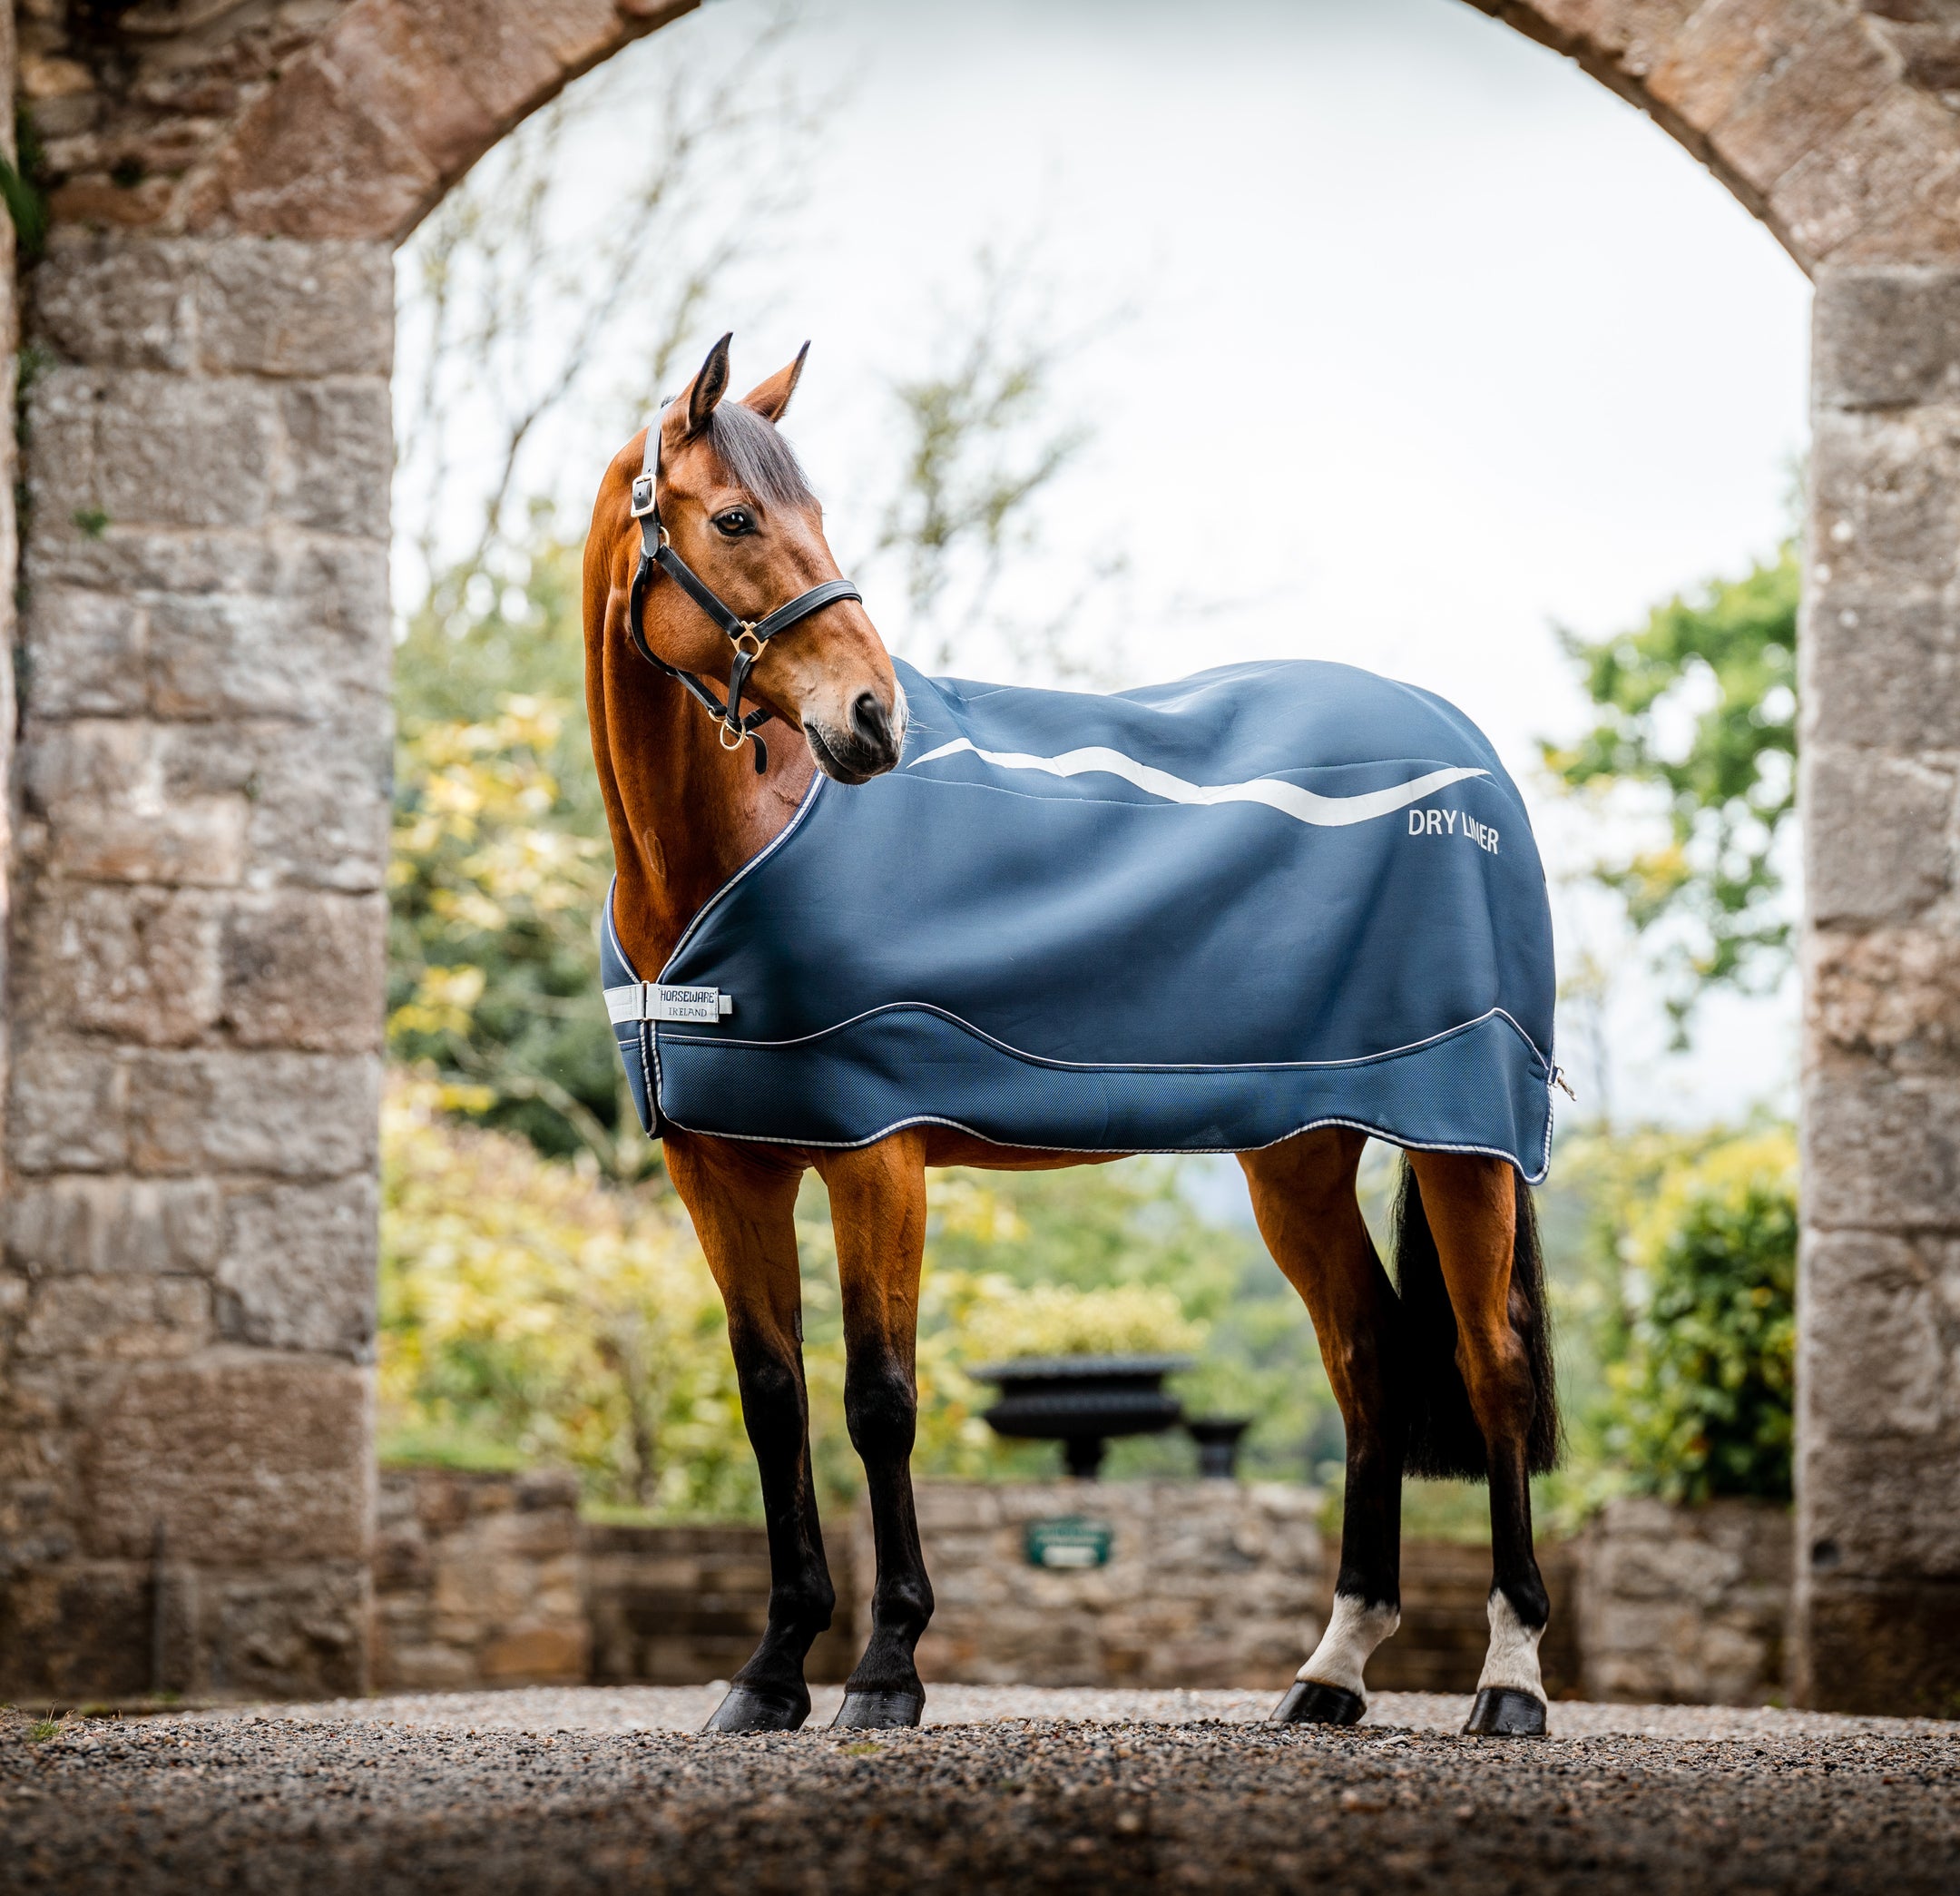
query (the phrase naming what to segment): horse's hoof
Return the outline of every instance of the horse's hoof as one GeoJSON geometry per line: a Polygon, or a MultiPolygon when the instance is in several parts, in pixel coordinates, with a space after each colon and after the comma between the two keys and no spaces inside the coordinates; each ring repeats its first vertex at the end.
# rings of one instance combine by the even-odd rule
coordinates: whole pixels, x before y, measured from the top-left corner
{"type": "Polygon", "coordinates": [[[1544,1703],[1525,1691],[1504,1687],[1479,1688],[1464,1734],[1522,1737],[1541,1737],[1546,1735],[1546,1708],[1544,1703]]]}
{"type": "Polygon", "coordinates": [[[1314,1681],[1297,1681],[1272,1713],[1272,1722],[1313,1724],[1346,1726],[1358,1724],[1366,1709],[1366,1700],[1361,1695],[1314,1681]]]}
{"type": "Polygon", "coordinates": [[[807,1695],[799,1701],[788,1696],[764,1693],[737,1685],[731,1688],[702,1729],[706,1733],[730,1734],[796,1731],[808,1718],[809,1705],[807,1695]]]}
{"type": "Polygon", "coordinates": [[[831,1729],[871,1729],[916,1727],[921,1722],[925,1702],[923,1691],[848,1691],[832,1724],[831,1729]]]}

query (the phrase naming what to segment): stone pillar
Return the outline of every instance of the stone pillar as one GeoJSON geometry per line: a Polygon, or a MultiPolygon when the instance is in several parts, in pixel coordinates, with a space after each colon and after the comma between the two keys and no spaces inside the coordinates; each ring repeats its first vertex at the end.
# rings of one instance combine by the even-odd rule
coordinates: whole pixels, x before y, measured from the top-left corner
{"type": "Polygon", "coordinates": [[[31,286],[24,598],[12,948],[5,1263],[0,1291],[0,1698],[358,1693],[367,1681],[373,1505],[371,1400],[377,1099],[383,1000],[390,653],[387,578],[392,273],[386,243],[102,236],[62,228],[31,286]]]}
{"type": "Polygon", "coordinates": [[[1960,837],[1960,269],[1875,265],[1819,270],[1815,319],[1814,450],[1803,653],[1802,796],[1808,888],[1804,1202],[1799,1319],[1796,1687],[1804,1703],[1847,1710],[1960,1714],[1960,899],[1955,851],[1960,837]]]}

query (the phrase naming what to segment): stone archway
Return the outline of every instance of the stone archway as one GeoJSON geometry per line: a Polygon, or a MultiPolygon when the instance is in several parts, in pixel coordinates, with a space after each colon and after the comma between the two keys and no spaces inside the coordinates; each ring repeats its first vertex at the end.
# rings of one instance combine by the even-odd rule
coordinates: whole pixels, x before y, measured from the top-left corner
{"type": "MultiPolygon", "coordinates": [[[[7,1263],[0,1275],[0,1692],[20,1696],[359,1690],[366,1670],[375,1153],[387,796],[387,504],[393,245],[493,142],[576,74],[691,5],[689,0],[21,0],[19,70],[53,175],[53,242],[28,280],[31,359],[9,1009],[7,1263]]],[[[1960,1692],[1960,944],[1951,893],[1960,709],[1960,5],[1954,0],[1472,0],[1630,97],[1707,162],[1817,278],[1816,426],[1805,669],[1808,1012],[1799,1655],[1805,1695],[1828,1705],[1950,1704],[1960,1692]]]]}

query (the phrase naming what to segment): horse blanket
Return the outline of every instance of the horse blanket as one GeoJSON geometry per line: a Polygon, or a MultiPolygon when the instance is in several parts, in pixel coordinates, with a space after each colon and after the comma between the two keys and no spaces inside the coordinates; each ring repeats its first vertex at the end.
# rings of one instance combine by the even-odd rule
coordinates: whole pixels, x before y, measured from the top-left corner
{"type": "Polygon", "coordinates": [[[1348,1125],[1402,1145],[1499,1154],[1535,1184],[1549,1162],[1554,970],[1546,885],[1520,796],[1487,741],[1457,710],[1428,693],[1341,664],[1293,662],[1234,664],[1166,685],[1102,696],[926,678],[898,663],[911,722],[899,767],[858,788],[818,777],[791,822],[705,905],[653,983],[629,966],[607,912],[601,934],[609,1011],[643,1125],[803,1146],[855,1147],[917,1123],[946,1125],[1007,1145],[1085,1152],[1253,1149],[1314,1125],[1348,1125]]]}

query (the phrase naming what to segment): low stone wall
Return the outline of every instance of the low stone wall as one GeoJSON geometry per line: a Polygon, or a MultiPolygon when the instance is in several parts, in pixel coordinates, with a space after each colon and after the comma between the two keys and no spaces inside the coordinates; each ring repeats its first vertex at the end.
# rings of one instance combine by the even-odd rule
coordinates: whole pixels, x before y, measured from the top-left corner
{"type": "Polygon", "coordinates": [[[1730,1498],[1688,1509],[1647,1498],[1624,1498],[1610,1503],[1575,1542],[1577,1614],[1584,1696],[1602,1701],[1756,1704],[1784,1696],[1793,1567],[1793,1521],[1788,1508],[1774,1504],[1730,1498]]]}
{"type": "MultiPolygon", "coordinates": [[[[596,1682],[691,1685],[730,1676],[751,1655],[764,1629],[770,1579],[766,1531],[759,1526],[722,1525],[653,1527],[589,1524],[584,1529],[585,1594],[592,1631],[592,1678],[596,1682]]],[[[841,1683],[857,1660],[851,1562],[832,1558],[838,1604],[831,1631],[816,1641],[805,1671],[813,1683],[841,1683]]]]}
{"type": "Polygon", "coordinates": [[[583,1682],[589,1675],[591,1645],[575,1477],[546,1469],[513,1475],[464,1473],[438,1469],[383,1469],[379,1483],[374,1589],[373,1684],[376,1690],[460,1689],[483,1685],[583,1682]]]}
{"type": "MultiPolygon", "coordinates": [[[[1295,1486],[1203,1481],[1004,1485],[927,1483],[916,1489],[920,1529],[937,1606],[918,1654],[921,1672],[929,1680],[1095,1685],[1264,1687],[1291,1676],[1322,1629],[1331,1576],[1316,1521],[1319,1495],[1295,1486]],[[1074,1570],[1031,1565],[1024,1546],[1029,1524],[1070,1516],[1087,1517],[1111,1528],[1108,1564],[1074,1570]]],[[[868,1599],[872,1560],[867,1517],[861,1510],[855,1541],[859,1597],[868,1599]]]]}
{"type": "MultiPolygon", "coordinates": [[[[922,1537],[937,1605],[918,1660],[928,1682],[1279,1689],[1315,1645],[1330,1603],[1337,1558],[1318,1530],[1318,1495],[1298,1487],[1225,1482],[1060,1483],[1010,1485],[924,1483],[916,1490],[922,1537]],[[1082,1518],[1108,1529],[1107,1564],[1062,1569],[1030,1563],[1029,1525],[1082,1518]]],[[[768,1542],[760,1525],[633,1527],[579,1523],[575,1478],[563,1472],[495,1475],[391,1469],[381,1475],[375,1593],[374,1686],[389,1691],[562,1682],[694,1684],[731,1675],[763,1631],[769,1587],[768,1542]]],[[[1614,1501],[1576,1541],[1539,1547],[1553,1615],[1541,1655],[1550,1694],[1622,1701],[1758,1704],[1782,1693],[1792,1543],[1788,1510],[1741,1501],[1682,1510],[1649,1498],[1614,1501]]],[[[1488,1549],[1412,1540],[1402,1548],[1403,1625],[1368,1667],[1375,1690],[1472,1691],[1487,1642],[1488,1549]]],[[[864,1508],[830,1547],[838,1611],[808,1660],[813,1683],[844,1679],[866,1638],[875,1558],[864,1508]]]]}

